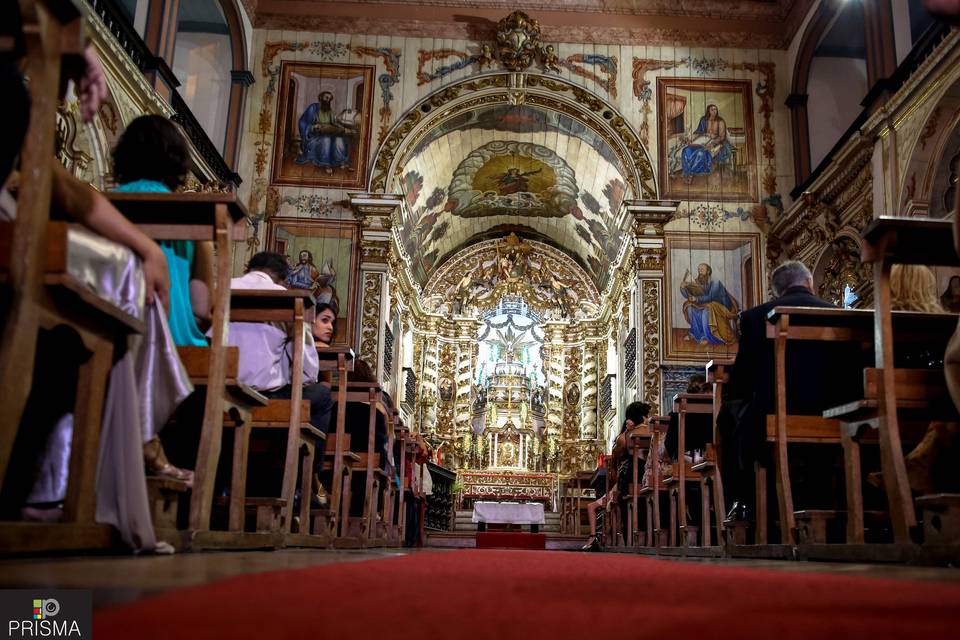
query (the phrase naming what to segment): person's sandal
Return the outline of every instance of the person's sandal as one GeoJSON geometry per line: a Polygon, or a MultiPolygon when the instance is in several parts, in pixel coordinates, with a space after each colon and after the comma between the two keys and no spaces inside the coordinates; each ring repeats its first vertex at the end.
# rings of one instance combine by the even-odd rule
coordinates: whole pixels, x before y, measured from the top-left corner
{"type": "Polygon", "coordinates": [[[599,551],[601,547],[598,536],[592,535],[588,540],[586,544],[580,549],[583,551],[599,551]]]}
{"type": "Polygon", "coordinates": [[[194,475],[193,471],[179,468],[171,464],[167,459],[164,452],[159,438],[154,438],[144,444],[143,450],[145,461],[149,475],[160,477],[182,482],[189,488],[193,488],[194,475]]]}

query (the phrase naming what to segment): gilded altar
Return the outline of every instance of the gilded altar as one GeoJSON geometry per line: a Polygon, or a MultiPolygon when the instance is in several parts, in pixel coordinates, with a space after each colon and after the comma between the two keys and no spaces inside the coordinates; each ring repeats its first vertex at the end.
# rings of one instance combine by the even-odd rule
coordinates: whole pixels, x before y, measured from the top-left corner
{"type": "Polygon", "coordinates": [[[477,500],[542,502],[548,510],[554,509],[558,478],[557,474],[548,473],[544,474],[516,473],[506,471],[490,472],[475,472],[462,470],[458,472],[458,480],[462,486],[460,495],[462,508],[468,508],[477,500]]]}

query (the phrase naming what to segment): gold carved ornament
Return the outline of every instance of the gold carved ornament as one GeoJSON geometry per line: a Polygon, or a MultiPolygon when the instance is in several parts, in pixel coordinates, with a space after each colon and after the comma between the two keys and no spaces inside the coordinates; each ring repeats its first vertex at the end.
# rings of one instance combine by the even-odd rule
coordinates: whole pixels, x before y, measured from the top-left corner
{"type": "Polygon", "coordinates": [[[363,298],[360,335],[360,357],[376,369],[379,332],[380,311],[380,291],[382,287],[382,274],[376,273],[365,273],[364,277],[362,294],[363,298]]]}
{"type": "Polygon", "coordinates": [[[660,283],[656,280],[642,280],[641,285],[641,314],[643,321],[643,395],[644,401],[651,405],[654,411],[659,411],[661,392],[660,369],[660,325],[661,319],[660,290],[660,283]]]}

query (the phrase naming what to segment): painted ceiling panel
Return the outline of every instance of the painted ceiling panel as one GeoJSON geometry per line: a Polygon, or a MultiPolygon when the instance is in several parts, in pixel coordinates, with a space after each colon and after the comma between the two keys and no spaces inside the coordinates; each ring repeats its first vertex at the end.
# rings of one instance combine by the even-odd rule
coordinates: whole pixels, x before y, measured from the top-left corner
{"type": "Polygon", "coordinates": [[[624,171],[614,151],[600,135],[575,118],[541,107],[500,105],[463,112],[433,127],[413,150],[401,171],[405,206],[400,232],[417,278],[423,283],[449,255],[469,243],[471,238],[499,226],[526,228],[541,235],[566,251],[603,287],[621,238],[614,222],[622,201],[630,196],[624,171]]]}

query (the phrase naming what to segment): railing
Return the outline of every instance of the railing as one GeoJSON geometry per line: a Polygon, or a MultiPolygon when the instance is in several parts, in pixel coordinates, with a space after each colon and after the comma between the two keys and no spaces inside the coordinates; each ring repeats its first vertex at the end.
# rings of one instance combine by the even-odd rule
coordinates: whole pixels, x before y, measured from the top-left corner
{"type": "Polygon", "coordinates": [[[623,344],[624,356],[624,375],[626,383],[632,383],[636,378],[637,344],[637,335],[636,326],[631,330],[623,344]]]}
{"type": "Polygon", "coordinates": [[[384,374],[383,373],[384,379],[389,379],[392,373],[394,340],[394,335],[389,325],[385,325],[384,352],[384,362],[383,366],[384,374]]]}
{"type": "Polygon", "coordinates": [[[613,374],[608,374],[604,379],[601,385],[599,397],[599,402],[601,422],[604,425],[613,411],[613,401],[612,403],[614,381],[616,376],[613,374]]]}
{"type": "Polygon", "coordinates": [[[84,0],[106,27],[134,65],[143,73],[153,72],[161,75],[171,89],[170,105],[174,112],[172,120],[180,125],[195,148],[213,172],[217,180],[226,184],[239,185],[242,181],[238,174],[227,165],[222,155],[208,136],[190,109],[176,90],[179,82],[165,60],[155,55],[130,23],[123,11],[114,0],[84,0]]]}
{"type": "Polygon", "coordinates": [[[403,387],[404,391],[401,403],[402,407],[408,411],[413,411],[416,400],[417,378],[412,368],[406,367],[403,369],[404,375],[403,387]]]}

